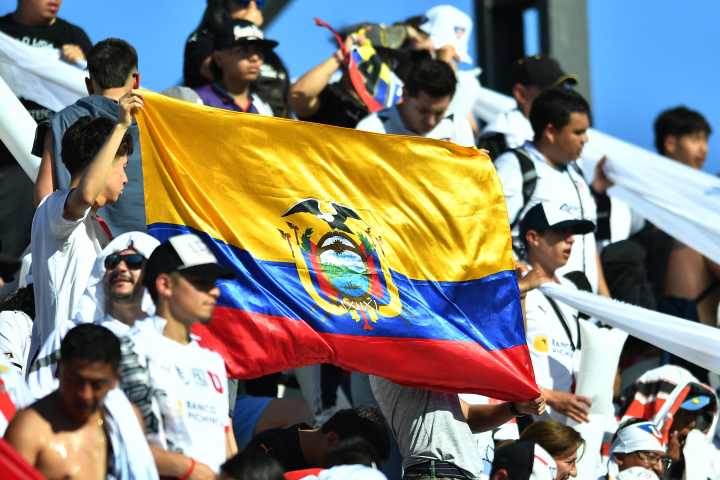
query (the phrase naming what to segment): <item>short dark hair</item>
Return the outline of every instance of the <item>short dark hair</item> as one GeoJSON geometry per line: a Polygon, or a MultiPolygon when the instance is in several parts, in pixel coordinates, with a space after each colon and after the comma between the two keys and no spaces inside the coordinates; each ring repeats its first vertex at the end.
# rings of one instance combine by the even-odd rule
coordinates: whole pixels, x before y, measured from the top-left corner
{"type": "Polygon", "coordinates": [[[13,291],[0,301],[0,312],[9,311],[20,311],[26,314],[33,319],[35,318],[36,310],[35,310],[34,287],[32,283],[24,287],[15,289],[13,291]]]}
{"type": "Polygon", "coordinates": [[[421,91],[432,97],[437,98],[448,96],[454,96],[457,84],[455,73],[448,63],[435,59],[421,61],[412,67],[409,73],[405,84],[408,94],[416,99],[421,91]]]}
{"type": "Polygon", "coordinates": [[[377,408],[370,406],[362,406],[354,408],[338,410],[321,428],[321,432],[326,433],[335,432],[341,441],[354,437],[359,437],[366,441],[375,448],[380,457],[381,461],[387,461],[390,454],[390,441],[387,425],[383,416],[377,408]]]}
{"type": "Polygon", "coordinates": [[[219,469],[234,479],[241,480],[284,480],[284,469],[278,460],[273,456],[266,455],[253,451],[244,451],[237,454],[223,464],[219,469]]]}
{"type": "Polygon", "coordinates": [[[661,113],[657,118],[654,124],[655,140],[655,145],[658,152],[663,155],[665,154],[664,142],[667,136],[671,135],[678,138],[684,135],[692,134],[700,132],[704,132],[709,136],[712,132],[711,127],[703,115],[697,112],[682,106],[676,108],[667,110],[661,113]]]}
{"type": "Polygon", "coordinates": [[[551,124],[558,130],[560,130],[570,123],[572,113],[578,113],[585,114],[590,118],[590,111],[589,104],[580,94],[573,90],[562,87],[555,87],[543,91],[534,101],[531,108],[529,119],[534,132],[534,140],[536,141],[540,139],[547,125],[551,124]]]}
{"type": "MultiPolygon", "coordinates": [[[[66,130],[61,140],[61,158],[63,163],[72,177],[85,171],[88,166],[97,154],[111,132],[116,123],[111,120],[103,117],[82,116],[66,130]]],[[[116,156],[132,155],[134,150],[132,137],[126,132],[117,151],[116,156]]]]}
{"type": "Polygon", "coordinates": [[[113,371],[117,371],[119,367],[121,353],[119,340],[110,330],[97,324],[91,323],[86,324],[82,324],[70,330],[62,341],[60,350],[61,358],[61,363],[66,363],[75,358],[85,361],[89,363],[98,362],[109,364],[113,371]]]}
{"type": "Polygon", "coordinates": [[[327,469],[341,465],[364,465],[368,467],[378,466],[381,460],[376,450],[370,443],[359,437],[351,437],[332,446],[327,452],[324,463],[324,468],[327,469]]]}
{"type": "Polygon", "coordinates": [[[95,81],[101,88],[106,89],[124,87],[133,69],[138,69],[138,56],[136,50],[127,42],[121,39],[109,38],[96,44],[90,51],[87,58],[87,66],[91,80],[95,81]]]}

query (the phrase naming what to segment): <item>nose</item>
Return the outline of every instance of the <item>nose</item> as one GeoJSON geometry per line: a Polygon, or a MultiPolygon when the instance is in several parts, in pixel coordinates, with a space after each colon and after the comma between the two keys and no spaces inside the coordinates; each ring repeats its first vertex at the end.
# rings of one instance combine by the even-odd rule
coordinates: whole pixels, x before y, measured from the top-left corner
{"type": "Polygon", "coordinates": [[[574,234],[571,234],[567,239],[567,243],[571,245],[574,244],[575,240],[574,234]]]}
{"type": "Polygon", "coordinates": [[[93,391],[92,387],[89,382],[85,382],[81,388],[78,392],[78,396],[83,400],[87,402],[92,401],[93,397],[93,391]]]}
{"type": "Polygon", "coordinates": [[[658,475],[661,479],[664,473],[664,469],[662,461],[658,461],[656,464],[651,467],[651,470],[655,472],[658,475]]]}
{"type": "Polygon", "coordinates": [[[123,181],[123,185],[128,183],[128,178],[125,172],[123,170],[123,176],[124,180],[123,181]]]}
{"type": "Polygon", "coordinates": [[[581,141],[583,144],[588,142],[588,136],[586,132],[584,132],[581,136],[581,141]]]}
{"type": "Polygon", "coordinates": [[[207,292],[211,296],[216,299],[219,298],[220,294],[220,292],[219,287],[215,286],[207,292]]]}

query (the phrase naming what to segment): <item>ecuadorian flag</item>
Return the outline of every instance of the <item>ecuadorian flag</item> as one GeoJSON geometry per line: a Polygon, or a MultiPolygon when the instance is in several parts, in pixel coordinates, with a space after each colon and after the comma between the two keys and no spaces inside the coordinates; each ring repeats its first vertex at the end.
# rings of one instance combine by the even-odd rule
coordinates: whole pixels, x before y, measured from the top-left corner
{"type": "Polygon", "coordinates": [[[237,271],[237,280],[220,282],[221,294],[212,324],[195,329],[205,346],[222,354],[232,378],[251,378],[299,366],[327,362],[352,370],[383,376],[399,384],[452,392],[478,393],[501,399],[527,400],[539,396],[526,343],[511,246],[510,229],[501,185],[489,158],[470,148],[423,138],[384,135],[216,109],[146,92],[145,110],[138,118],[142,150],[148,231],[160,241],[185,232],[197,233],[207,242],[222,264],[237,271]]]}

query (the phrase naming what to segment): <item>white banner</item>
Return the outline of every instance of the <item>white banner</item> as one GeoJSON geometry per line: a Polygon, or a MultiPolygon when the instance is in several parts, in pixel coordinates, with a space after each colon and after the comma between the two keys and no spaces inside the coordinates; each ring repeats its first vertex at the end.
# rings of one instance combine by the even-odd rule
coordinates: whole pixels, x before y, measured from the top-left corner
{"type": "Polygon", "coordinates": [[[87,74],[84,70],[60,60],[60,51],[56,49],[48,49],[29,46],[5,34],[0,32],[0,75],[17,97],[21,97],[35,102],[53,111],[57,111],[76,102],[79,98],[87,96],[87,91],[84,80],[87,74]]]}
{"type": "Polygon", "coordinates": [[[0,79],[0,117],[0,139],[33,182],[37,179],[40,163],[40,158],[32,155],[31,151],[35,135],[37,124],[1,77],[0,79]]]}
{"type": "MultiPolygon", "coordinates": [[[[606,154],[608,159],[603,170],[615,186],[608,190],[608,195],[624,202],[634,211],[673,237],[689,246],[715,262],[720,264],[720,179],[590,128],[588,133],[589,141],[585,146],[581,159],[584,173],[591,176],[596,163],[606,154]]],[[[486,122],[492,121],[497,114],[515,108],[515,99],[482,87],[479,116],[486,122]]]]}
{"type": "Polygon", "coordinates": [[[647,342],[706,369],[720,374],[720,329],[652,311],[586,292],[573,290],[551,282],[542,285],[540,289],[543,293],[556,300],[564,303],[606,324],[624,331],[633,336],[647,342]]]}

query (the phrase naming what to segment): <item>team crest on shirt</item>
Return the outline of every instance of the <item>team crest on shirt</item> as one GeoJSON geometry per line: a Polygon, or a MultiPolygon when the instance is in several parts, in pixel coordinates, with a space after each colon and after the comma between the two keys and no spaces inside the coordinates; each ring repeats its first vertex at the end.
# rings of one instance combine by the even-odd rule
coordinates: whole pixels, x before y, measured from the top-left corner
{"type": "Polygon", "coordinates": [[[354,208],[330,201],[329,206],[333,211],[323,211],[320,201],[314,198],[300,200],[280,216],[287,219],[283,228],[278,228],[283,243],[287,245],[295,261],[300,282],[314,303],[310,313],[315,316],[323,323],[327,321],[340,322],[352,319],[356,323],[362,322],[362,329],[369,330],[382,318],[397,318],[412,326],[414,316],[404,308],[393,280],[386,257],[389,247],[384,241],[381,233],[367,223],[354,208]]]}
{"type": "Polygon", "coordinates": [[[663,437],[662,435],[653,424],[641,424],[637,427],[653,435],[659,442],[662,447],[664,444],[663,437]]]}

